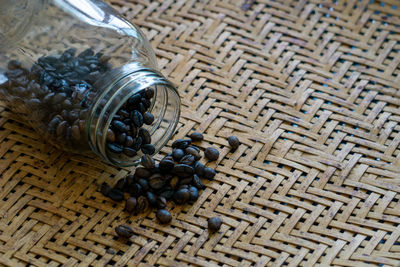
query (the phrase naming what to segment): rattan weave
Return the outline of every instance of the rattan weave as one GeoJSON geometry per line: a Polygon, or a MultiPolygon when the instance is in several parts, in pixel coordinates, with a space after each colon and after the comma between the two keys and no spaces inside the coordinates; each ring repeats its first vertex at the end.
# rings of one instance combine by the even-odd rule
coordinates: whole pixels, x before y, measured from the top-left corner
{"type": "MultiPolygon", "coordinates": [[[[178,207],[169,206],[174,218],[171,225],[161,227],[154,219],[154,212],[134,217],[123,212],[123,204],[115,203],[99,194],[98,187],[104,181],[113,183],[128,173],[128,169],[118,169],[93,159],[65,153],[46,144],[19,119],[0,105],[0,265],[17,266],[59,266],[115,265],[174,266],[190,265],[213,266],[310,266],[314,265],[331,266],[395,265],[400,262],[400,66],[400,2],[396,0],[378,1],[362,0],[322,1],[256,0],[157,0],[110,0],[114,7],[142,28],[154,47],[162,70],[179,88],[183,112],[175,138],[181,138],[195,130],[204,133],[203,148],[212,145],[221,151],[220,161],[210,164],[219,171],[214,182],[207,182],[207,188],[195,204],[178,207]],[[120,223],[130,224],[137,234],[128,241],[118,240],[113,228],[120,223]],[[220,215],[224,223],[219,233],[210,236],[206,228],[207,218],[220,215]],[[230,135],[237,135],[243,143],[235,153],[230,152],[226,139],[230,135]]],[[[163,149],[163,154],[172,151],[169,145],[163,149]]]]}

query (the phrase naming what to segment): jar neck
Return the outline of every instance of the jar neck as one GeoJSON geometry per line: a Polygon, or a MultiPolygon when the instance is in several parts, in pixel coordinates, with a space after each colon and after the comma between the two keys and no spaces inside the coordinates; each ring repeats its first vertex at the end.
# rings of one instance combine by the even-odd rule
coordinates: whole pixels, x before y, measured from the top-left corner
{"type": "Polygon", "coordinates": [[[159,72],[151,68],[143,67],[136,63],[131,63],[109,74],[105,75],[104,80],[100,80],[95,83],[95,86],[103,89],[95,101],[89,113],[88,124],[88,140],[92,150],[98,155],[106,161],[118,166],[125,167],[132,166],[137,164],[141,155],[139,154],[132,158],[128,158],[121,154],[118,157],[107,152],[106,146],[107,132],[114,116],[128,99],[135,94],[147,88],[153,88],[155,92],[151,105],[148,111],[154,115],[155,119],[152,125],[147,128],[152,136],[152,143],[156,149],[156,154],[165,145],[176,128],[180,114],[180,103],[179,96],[174,86],[159,72]]]}

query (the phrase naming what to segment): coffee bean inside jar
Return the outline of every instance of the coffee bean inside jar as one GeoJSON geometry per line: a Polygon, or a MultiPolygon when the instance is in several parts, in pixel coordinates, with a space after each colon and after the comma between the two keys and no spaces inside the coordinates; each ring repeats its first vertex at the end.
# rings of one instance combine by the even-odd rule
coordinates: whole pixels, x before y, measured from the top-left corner
{"type": "Polygon", "coordinates": [[[104,159],[116,165],[127,166],[135,164],[141,155],[154,155],[168,140],[177,123],[179,115],[179,98],[174,88],[164,79],[153,71],[142,72],[126,67],[122,69],[113,67],[108,56],[89,48],[79,52],[75,48],[70,48],[57,55],[42,56],[30,67],[23,66],[19,61],[11,60],[4,75],[6,82],[0,84],[0,94],[10,108],[22,117],[48,141],[64,150],[83,153],[93,151],[104,159]],[[174,112],[168,114],[168,97],[174,101],[174,112]],[[123,72],[125,77],[121,78],[115,78],[123,72]],[[127,69],[134,72],[130,75],[126,75],[127,69]],[[136,76],[145,80],[137,82],[136,76]],[[153,143],[153,133],[157,146],[153,143]],[[157,85],[158,79],[162,82],[157,85]]]}

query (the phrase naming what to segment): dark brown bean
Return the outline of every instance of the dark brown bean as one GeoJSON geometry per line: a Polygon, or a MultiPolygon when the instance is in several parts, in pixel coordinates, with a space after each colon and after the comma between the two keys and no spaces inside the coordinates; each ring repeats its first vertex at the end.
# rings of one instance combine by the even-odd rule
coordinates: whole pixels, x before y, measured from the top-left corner
{"type": "Polygon", "coordinates": [[[75,141],[79,141],[81,139],[81,135],[80,130],[78,125],[73,125],[75,126],[72,126],[71,134],[75,141]]]}
{"type": "Polygon", "coordinates": [[[171,199],[173,197],[174,193],[174,192],[171,188],[167,188],[165,189],[160,193],[160,197],[164,197],[166,199],[171,199]]]}
{"type": "Polygon", "coordinates": [[[177,204],[182,204],[186,203],[189,199],[190,198],[190,194],[189,190],[185,188],[182,188],[178,190],[174,193],[174,199],[177,204]]]}
{"type": "Polygon", "coordinates": [[[58,124],[56,131],[56,135],[59,137],[64,136],[67,130],[68,126],[68,122],[66,121],[62,121],[62,122],[58,124]]]}
{"type": "Polygon", "coordinates": [[[183,164],[178,164],[174,166],[173,173],[180,177],[188,177],[194,174],[194,170],[191,166],[183,164]]]}
{"type": "Polygon", "coordinates": [[[181,149],[174,149],[172,153],[173,159],[178,162],[179,162],[181,158],[185,155],[184,151],[181,149]]]}
{"type": "Polygon", "coordinates": [[[220,228],[222,224],[222,220],[218,217],[213,217],[208,220],[208,228],[211,233],[213,233],[219,231],[220,228]]]}
{"type": "Polygon", "coordinates": [[[157,205],[157,199],[156,197],[152,192],[148,191],[147,190],[146,194],[145,194],[148,201],[151,206],[156,207],[157,205]]]}
{"type": "Polygon", "coordinates": [[[112,200],[120,202],[120,201],[124,200],[124,194],[121,190],[113,188],[109,191],[108,195],[112,200]]]}
{"type": "Polygon", "coordinates": [[[170,212],[164,209],[159,209],[156,214],[157,219],[158,219],[161,224],[167,224],[171,222],[172,218],[170,212]]]}
{"type": "Polygon", "coordinates": [[[227,139],[229,144],[233,150],[235,150],[240,146],[240,142],[238,138],[235,136],[229,136],[227,139]]]}
{"type": "Polygon", "coordinates": [[[146,155],[146,154],[141,157],[141,165],[148,169],[153,169],[155,166],[155,162],[153,158],[149,155],[146,155]]]}
{"type": "Polygon", "coordinates": [[[197,175],[201,177],[205,176],[204,175],[204,171],[205,167],[202,163],[198,162],[197,161],[194,165],[194,170],[197,175]]]}
{"type": "Polygon", "coordinates": [[[155,147],[151,144],[145,144],[141,146],[141,150],[144,154],[153,155],[155,152],[155,147]]]}
{"type": "Polygon", "coordinates": [[[115,142],[115,136],[114,132],[110,129],[108,129],[107,134],[107,138],[106,138],[108,142],[115,142]]]}
{"type": "Polygon", "coordinates": [[[149,185],[147,180],[142,178],[141,178],[136,182],[139,184],[140,184],[143,190],[144,191],[148,191],[149,189],[149,185]]]}
{"type": "Polygon", "coordinates": [[[119,237],[125,238],[129,238],[133,236],[134,234],[134,232],[132,228],[126,225],[120,225],[115,228],[115,231],[119,237]]]}
{"type": "Polygon", "coordinates": [[[151,142],[151,136],[149,132],[147,132],[149,131],[143,128],[140,128],[138,133],[139,135],[142,139],[142,143],[145,144],[150,144],[151,142]]]}
{"type": "Polygon", "coordinates": [[[140,127],[143,125],[143,117],[141,113],[137,110],[133,110],[131,113],[130,118],[131,118],[134,125],[139,128],[140,127]]]}
{"type": "Polygon", "coordinates": [[[135,210],[137,203],[137,199],[134,197],[130,197],[126,200],[125,209],[125,210],[129,212],[133,212],[135,210]]]}
{"type": "Polygon", "coordinates": [[[124,147],[123,149],[123,153],[127,156],[129,157],[133,157],[137,155],[137,151],[129,147],[124,147]]]}
{"type": "Polygon", "coordinates": [[[181,164],[185,164],[190,166],[194,164],[195,160],[195,157],[193,155],[189,154],[188,154],[183,157],[182,158],[179,162],[181,164]]]}
{"type": "Polygon", "coordinates": [[[128,135],[127,134],[124,145],[128,147],[131,147],[134,141],[132,137],[128,135]]]}
{"type": "Polygon", "coordinates": [[[162,159],[159,164],[159,167],[162,172],[169,172],[173,169],[175,164],[173,159],[171,158],[173,157],[166,157],[162,159]]]}
{"type": "Polygon", "coordinates": [[[110,152],[118,154],[122,153],[123,149],[124,148],[120,145],[116,143],[107,143],[107,148],[110,152]]]}
{"type": "Polygon", "coordinates": [[[157,199],[157,205],[156,205],[158,209],[164,209],[166,207],[167,203],[167,202],[166,198],[162,196],[158,196],[157,199]]]}
{"type": "Polygon", "coordinates": [[[177,140],[173,142],[172,147],[175,148],[179,148],[184,150],[185,149],[191,144],[191,140],[183,139],[177,139],[177,140]]]}
{"type": "Polygon", "coordinates": [[[141,178],[148,178],[152,175],[151,171],[147,169],[142,167],[137,167],[135,171],[135,175],[136,175],[141,178]]]}
{"type": "Polygon", "coordinates": [[[149,125],[151,125],[154,121],[154,115],[148,112],[147,112],[143,114],[143,120],[144,124],[149,125]]]}
{"type": "Polygon", "coordinates": [[[203,177],[209,180],[212,180],[215,176],[216,174],[215,170],[209,167],[207,167],[204,169],[204,173],[203,177]]]}
{"type": "Polygon", "coordinates": [[[194,186],[190,186],[189,189],[190,196],[189,199],[190,202],[193,202],[197,200],[199,196],[198,189],[194,186]]]}
{"type": "Polygon", "coordinates": [[[121,180],[120,178],[114,186],[114,188],[120,190],[124,190],[125,188],[126,183],[126,179],[125,178],[121,178],[121,180]]]}
{"type": "Polygon", "coordinates": [[[185,151],[186,154],[189,154],[194,156],[195,160],[199,160],[201,157],[199,151],[194,148],[195,147],[191,146],[185,149],[185,151]]]}
{"type": "Polygon", "coordinates": [[[133,196],[137,197],[143,194],[143,190],[141,185],[138,183],[134,183],[129,189],[129,193],[133,196]]]}
{"type": "Polygon", "coordinates": [[[189,135],[191,136],[189,136],[193,142],[195,142],[202,141],[204,138],[202,134],[198,132],[193,132],[193,133],[189,135]]]}
{"type": "Polygon", "coordinates": [[[111,124],[114,128],[120,132],[126,132],[127,130],[127,126],[121,121],[117,120],[113,120],[111,124]]]}
{"type": "Polygon", "coordinates": [[[138,196],[137,202],[137,206],[136,210],[138,213],[142,213],[146,211],[148,209],[149,205],[149,203],[146,197],[142,196],[140,196],[139,198],[138,196]]]}
{"type": "Polygon", "coordinates": [[[205,188],[205,186],[197,174],[194,174],[193,177],[192,184],[199,190],[201,190],[205,188]]]}
{"type": "Polygon", "coordinates": [[[148,99],[150,99],[154,97],[155,92],[153,88],[147,88],[144,94],[144,96],[148,99]]]}
{"type": "Polygon", "coordinates": [[[101,186],[100,191],[104,196],[108,197],[110,190],[111,192],[112,187],[106,183],[104,181],[101,186]]]}
{"type": "Polygon", "coordinates": [[[172,189],[177,189],[177,188],[179,184],[179,178],[177,177],[173,177],[170,181],[169,183],[172,189]]]}
{"type": "Polygon", "coordinates": [[[163,176],[161,174],[157,173],[155,174],[153,174],[149,179],[149,186],[154,189],[157,190],[162,188],[165,184],[165,180],[163,176]]]}
{"type": "Polygon", "coordinates": [[[126,133],[122,133],[118,134],[116,138],[116,142],[119,144],[124,145],[126,138],[127,134],[126,136],[126,133]]]}
{"type": "Polygon", "coordinates": [[[209,147],[205,149],[204,153],[205,157],[211,161],[214,161],[218,159],[219,155],[219,154],[218,150],[212,147],[209,147]]]}

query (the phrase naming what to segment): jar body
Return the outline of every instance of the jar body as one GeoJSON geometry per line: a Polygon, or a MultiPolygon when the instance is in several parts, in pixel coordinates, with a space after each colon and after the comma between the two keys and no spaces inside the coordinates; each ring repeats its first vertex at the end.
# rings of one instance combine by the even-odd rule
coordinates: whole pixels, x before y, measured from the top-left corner
{"type": "Polygon", "coordinates": [[[41,0],[37,1],[19,0],[5,8],[1,7],[4,3],[0,0],[0,9],[7,12],[0,20],[0,97],[12,110],[22,117],[49,142],[64,150],[85,154],[93,152],[115,165],[126,166],[133,165],[143,151],[137,143],[133,148],[131,139],[138,140],[140,128],[149,133],[155,146],[153,153],[157,152],[168,140],[175,128],[179,117],[180,104],[178,95],[174,87],[158,72],[154,53],[141,31],[121,17],[109,6],[102,1],[92,0],[41,0]],[[143,123],[143,116],[153,112],[155,119],[150,124],[143,123]],[[125,125],[123,130],[115,120],[125,125]],[[139,104],[131,99],[140,99],[139,104]],[[114,138],[110,138],[110,132],[114,133],[114,138]],[[30,18],[28,24],[24,18],[30,18]]]}

